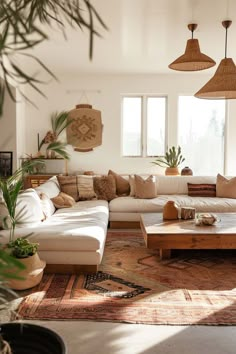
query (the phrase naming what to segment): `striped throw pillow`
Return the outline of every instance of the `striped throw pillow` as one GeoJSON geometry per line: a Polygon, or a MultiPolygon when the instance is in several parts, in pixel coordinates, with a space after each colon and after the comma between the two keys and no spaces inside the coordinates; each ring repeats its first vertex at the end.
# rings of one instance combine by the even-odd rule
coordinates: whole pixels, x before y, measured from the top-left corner
{"type": "Polygon", "coordinates": [[[196,184],[188,183],[188,196],[197,197],[216,197],[216,184],[196,184]]]}

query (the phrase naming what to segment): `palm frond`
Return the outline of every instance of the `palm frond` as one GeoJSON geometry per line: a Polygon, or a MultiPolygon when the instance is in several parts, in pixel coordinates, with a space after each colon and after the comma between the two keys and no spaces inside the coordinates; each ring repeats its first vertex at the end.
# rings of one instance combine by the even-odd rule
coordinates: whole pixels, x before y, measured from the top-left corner
{"type": "Polygon", "coordinates": [[[66,144],[59,141],[57,141],[49,144],[46,149],[48,151],[53,151],[57,154],[63,158],[67,160],[69,160],[70,157],[67,151],[66,150],[66,144]]]}

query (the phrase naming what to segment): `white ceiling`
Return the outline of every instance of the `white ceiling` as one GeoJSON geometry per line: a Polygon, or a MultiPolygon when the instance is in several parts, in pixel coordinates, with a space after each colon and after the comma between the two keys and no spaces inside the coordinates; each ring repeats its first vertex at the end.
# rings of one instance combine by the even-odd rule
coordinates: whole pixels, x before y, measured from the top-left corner
{"type": "MultiPolygon", "coordinates": [[[[236,0],[101,0],[91,0],[100,15],[109,28],[107,32],[98,25],[97,29],[103,38],[95,38],[93,60],[89,61],[88,48],[88,33],[77,30],[67,30],[67,41],[58,30],[50,31],[50,40],[38,46],[33,52],[42,59],[45,64],[57,74],[102,73],[169,73],[174,72],[168,68],[168,64],[181,55],[184,51],[187,39],[191,37],[191,33],[187,28],[187,24],[193,22],[199,25],[193,36],[199,39],[201,51],[211,57],[218,63],[224,56],[225,29],[221,26],[221,21],[227,18],[233,21],[228,33],[228,57],[232,57],[236,62],[236,47],[235,43],[236,33],[236,0]]],[[[215,67],[209,70],[215,71],[215,67]]]]}

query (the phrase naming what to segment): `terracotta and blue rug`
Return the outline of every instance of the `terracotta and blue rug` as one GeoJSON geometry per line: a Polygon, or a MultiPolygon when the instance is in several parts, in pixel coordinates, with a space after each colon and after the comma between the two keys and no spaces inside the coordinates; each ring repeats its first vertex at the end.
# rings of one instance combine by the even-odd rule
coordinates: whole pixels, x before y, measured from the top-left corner
{"type": "Polygon", "coordinates": [[[175,251],[171,259],[160,261],[158,251],[146,249],[141,232],[127,231],[128,232],[109,231],[106,244],[103,262],[98,272],[94,274],[68,275],[57,274],[45,275],[40,285],[32,289],[30,294],[26,296],[20,306],[19,311],[20,316],[25,319],[68,320],[92,320],[118,322],[150,324],[172,324],[183,325],[190,324],[213,325],[236,325],[236,250],[224,250],[175,251]]]}

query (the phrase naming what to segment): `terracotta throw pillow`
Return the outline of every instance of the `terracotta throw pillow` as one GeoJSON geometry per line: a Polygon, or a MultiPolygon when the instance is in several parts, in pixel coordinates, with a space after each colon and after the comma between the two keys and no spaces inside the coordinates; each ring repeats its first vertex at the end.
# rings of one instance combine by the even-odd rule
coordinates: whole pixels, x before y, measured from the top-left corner
{"type": "Polygon", "coordinates": [[[79,199],[78,191],[77,186],[76,176],[57,176],[57,177],[60,187],[61,192],[63,192],[69,195],[76,201],[80,200],[79,199]]]}
{"type": "Polygon", "coordinates": [[[129,181],[118,174],[111,170],[109,170],[108,175],[110,175],[114,176],[116,184],[116,194],[119,196],[125,195],[129,195],[130,193],[130,186],[129,181]]]}
{"type": "Polygon", "coordinates": [[[230,178],[232,179],[228,179],[223,176],[219,174],[217,175],[216,190],[216,195],[217,197],[230,198],[236,198],[236,177],[230,178]]]}
{"type": "Polygon", "coordinates": [[[79,197],[79,200],[90,200],[96,198],[96,196],[93,185],[93,177],[89,175],[77,175],[76,177],[77,181],[77,185],[79,197]]]}
{"type": "Polygon", "coordinates": [[[216,197],[216,184],[197,184],[187,183],[188,187],[188,196],[197,197],[216,197]]]}
{"type": "Polygon", "coordinates": [[[95,177],[93,179],[94,186],[94,190],[97,196],[97,199],[110,201],[111,200],[115,198],[116,198],[116,185],[114,177],[111,175],[107,176],[95,177]]]}
{"type": "Polygon", "coordinates": [[[51,199],[51,200],[56,208],[58,209],[61,208],[66,208],[71,207],[75,204],[75,200],[69,195],[63,192],[60,192],[57,196],[51,199]]]}
{"type": "Polygon", "coordinates": [[[135,197],[141,199],[151,199],[156,197],[157,195],[156,190],[156,186],[155,177],[151,175],[145,180],[140,176],[136,175],[134,175],[135,185],[135,197]]]}

